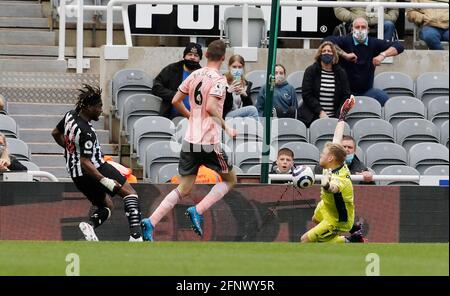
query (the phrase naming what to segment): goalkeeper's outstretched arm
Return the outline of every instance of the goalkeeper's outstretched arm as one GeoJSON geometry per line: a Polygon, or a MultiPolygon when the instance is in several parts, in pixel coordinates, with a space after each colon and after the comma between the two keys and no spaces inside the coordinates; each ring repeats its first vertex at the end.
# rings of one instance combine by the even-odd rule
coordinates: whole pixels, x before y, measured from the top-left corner
{"type": "Polygon", "coordinates": [[[352,109],[355,103],[355,99],[353,95],[351,95],[344,103],[341,108],[341,110],[338,122],[335,129],[333,140],[332,142],[340,145],[343,137],[345,126],[345,118],[350,110],[352,109]]]}

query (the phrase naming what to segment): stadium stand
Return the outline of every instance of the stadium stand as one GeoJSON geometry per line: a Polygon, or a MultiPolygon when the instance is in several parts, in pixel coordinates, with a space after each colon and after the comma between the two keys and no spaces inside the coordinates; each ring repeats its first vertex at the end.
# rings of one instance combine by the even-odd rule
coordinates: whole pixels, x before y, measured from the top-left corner
{"type": "Polygon", "coordinates": [[[374,81],[374,88],[382,89],[387,93],[390,98],[394,96],[408,96],[415,97],[415,92],[414,81],[409,75],[399,72],[384,72],[375,76],[374,81]]]}
{"type": "Polygon", "coordinates": [[[447,96],[441,96],[439,97],[433,98],[433,99],[429,101],[427,112],[427,119],[432,122],[438,127],[442,126],[444,122],[449,120],[449,97],[447,96]]]}
{"type": "MultiPolygon", "coordinates": [[[[234,154],[234,160],[235,158],[234,164],[240,168],[244,172],[242,173],[247,173],[249,168],[255,165],[261,164],[261,160],[262,148],[263,146],[261,142],[250,142],[240,143],[242,144],[237,145],[234,154]]],[[[269,159],[270,163],[271,162],[275,161],[276,157],[276,153],[274,149],[271,149],[269,159]]]]}
{"type": "Polygon", "coordinates": [[[157,141],[147,146],[145,152],[146,158],[145,156],[144,171],[144,179],[148,179],[153,183],[159,183],[158,174],[160,169],[163,165],[171,163],[178,164],[180,151],[181,151],[181,144],[173,141],[157,141]]]}
{"type": "Polygon", "coordinates": [[[288,148],[293,151],[294,155],[294,163],[297,164],[307,165],[313,168],[313,167],[319,163],[320,153],[319,149],[315,146],[309,143],[297,142],[290,142],[292,143],[287,143],[281,146],[281,148],[288,148]]]}
{"type": "Polygon", "coordinates": [[[448,73],[436,72],[429,72],[421,74],[417,77],[416,82],[416,96],[422,100],[426,106],[428,102],[432,99],[439,96],[449,96],[449,77],[448,73]]]}
{"type": "Polygon", "coordinates": [[[449,121],[447,120],[441,125],[440,132],[440,143],[444,145],[448,148],[449,148],[449,121]]]}
{"type": "Polygon", "coordinates": [[[0,132],[4,134],[7,137],[17,138],[18,136],[18,129],[16,121],[11,117],[5,114],[0,114],[0,132]]]}
{"type": "Polygon", "coordinates": [[[376,143],[369,146],[365,154],[366,165],[372,169],[376,174],[380,173],[382,169],[391,165],[407,165],[408,161],[407,152],[404,147],[395,143],[376,143]]]}
{"type": "Polygon", "coordinates": [[[430,121],[423,119],[405,119],[399,123],[396,129],[396,143],[401,144],[407,151],[413,145],[418,143],[425,142],[432,142],[439,143],[439,131],[437,127],[430,121]]]}
{"type": "Polygon", "coordinates": [[[247,170],[247,174],[249,174],[260,175],[261,173],[261,166],[263,165],[259,164],[256,164],[258,165],[255,165],[251,167],[247,170]]]}
{"type": "MultiPolygon", "coordinates": [[[[188,124],[188,119],[183,117],[176,125],[176,131],[174,139],[181,144],[183,140],[187,130],[188,124]]],[[[177,122],[175,121],[171,120],[175,123],[177,122]]]]}
{"type": "Polygon", "coordinates": [[[384,110],[384,119],[388,121],[392,124],[395,129],[399,122],[405,119],[412,118],[424,119],[426,111],[424,104],[418,99],[413,97],[403,96],[395,96],[397,97],[392,97],[385,103],[384,110]]]}
{"type": "MultiPolygon", "coordinates": [[[[397,175],[401,176],[408,175],[418,176],[421,174],[414,168],[409,166],[403,165],[392,165],[382,169],[380,172],[380,175],[397,175]]],[[[382,185],[419,185],[419,181],[380,181],[379,184],[382,185]]]]}
{"type": "Polygon", "coordinates": [[[34,162],[23,160],[21,160],[20,163],[24,165],[29,171],[40,171],[40,169],[34,162]]]}
{"type": "Polygon", "coordinates": [[[250,141],[262,142],[263,136],[263,128],[262,124],[258,121],[252,118],[246,117],[238,117],[234,118],[229,118],[225,120],[228,126],[236,130],[236,137],[233,139],[228,136],[228,134],[224,133],[224,143],[228,146],[234,150],[239,144],[250,141]]]}
{"type": "Polygon", "coordinates": [[[273,118],[271,125],[271,145],[275,147],[277,145],[280,147],[287,143],[292,142],[308,142],[307,129],[305,125],[302,121],[296,119],[288,118],[273,118]]]}
{"type": "Polygon", "coordinates": [[[22,161],[22,160],[29,161],[31,160],[31,155],[30,150],[27,144],[23,141],[19,139],[13,138],[6,138],[8,149],[10,154],[14,155],[17,159],[17,160],[22,161]]]}
{"type": "Polygon", "coordinates": [[[356,143],[363,151],[367,151],[368,147],[373,144],[383,142],[395,143],[394,129],[390,123],[384,120],[375,118],[366,118],[368,119],[363,119],[357,122],[353,128],[353,138],[355,139],[356,143]]]}
{"type": "Polygon", "coordinates": [[[354,127],[355,123],[362,119],[371,118],[382,118],[382,108],[380,103],[375,99],[370,97],[364,96],[355,96],[355,105],[352,110],[348,114],[346,120],[350,127],[354,127]]]}
{"type": "Polygon", "coordinates": [[[245,77],[248,81],[252,82],[252,86],[249,96],[250,94],[251,100],[252,98],[253,105],[256,105],[257,98],[260,90],[265,84],[266,82],[266,71],[262,70],[255,70],[248,72],[245,76],[245,77]]]}
{"type": "Polygon", "coordinates": [[[439,165],[449,165],[449,150],[444,145],[437,143],[419,143],[412,146],[409,151],[409,165],[417,169],[421,174],[426,169],[432,166],[439,165]]]}
{"type": "Polygon", "coordinates": [[[447,165],[435,165],[425,169],[422,174],[424,175],[439,176],[449,176],[449,166],[447,165]]]}
{"type": "Polygon", "coordinates": [[[302,93],[302,87],[304,72],[306,72],[302,70],[300,71],[296,71],[289,74],[287,78],[287,82],[294,87],[295,90],[297,95],[298,107],[299,107],[303,104],[302,93]]]}
{"type": "Polygon", "coordinates": [[[163,165],[159,168],[158,177],[158,183],[165,183],[170,182],[171,178],[176,175],[178,175],[178,163],[170,163],[168,164],[163,165]]]}
{"type": "MultiPolygon", "coordinates": [[[[333,138],[333,136],[338,119],[334,118],[323,118],[313,121],[309,129],[309,142],[317,147],[322,152],[323,147],[327,141],[331,141],[333,138]]],[[[350,135],[351,131],[350,127],[346,122],[345,124],[344,134],[350,135]]]]}

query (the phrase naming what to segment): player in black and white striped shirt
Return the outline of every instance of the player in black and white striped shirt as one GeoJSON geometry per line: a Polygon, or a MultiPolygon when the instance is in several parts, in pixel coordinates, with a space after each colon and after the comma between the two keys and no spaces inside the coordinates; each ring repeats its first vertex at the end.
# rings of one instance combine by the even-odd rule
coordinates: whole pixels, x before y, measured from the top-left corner
{"type": "Polygon", "coordinates": [[[110,217],[113,206],[111,197],[117,194],[123,198],[125,211],[130,227],[130,241],[142,241],[140,221],[141,217],[137,193],[120,173],[112,166],[104,161],[96,133],[91,124],[91,120],[98,121],[102,111],[101,89],[94,87],[85,84],[78,98],[76,109],[68,112],[53,131],[52,135],[57,143],[65,149],[66,167],[75,185],[91,202],[97,209],[90,218],[90,223],[81,222],[79,226],[87,240],[98,241],[94,228],[100,226],[110,217]]]}

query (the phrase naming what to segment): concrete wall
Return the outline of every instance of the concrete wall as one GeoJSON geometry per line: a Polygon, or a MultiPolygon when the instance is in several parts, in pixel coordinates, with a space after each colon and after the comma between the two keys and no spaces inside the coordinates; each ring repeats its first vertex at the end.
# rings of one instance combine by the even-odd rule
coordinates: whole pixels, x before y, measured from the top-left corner
{"type": "MultiPolygon", "coordinates": [[[[182,57],[183,48],[175,47],[134,47],[129,50],[129,60],[105,60],[103,56],[103,47],[101,51],[100,70],[101,86],[104,90],[104,99],[105,111],[109,110],[109,106],[111,101],[108,84],[115,72],[125,68],[138,68],[143,70],[152,76],[155,77],[163,67],[170,63],[180,60],[182,57]]],[[[422,73],[427,72],[449,72],[449,51],[407,50],[400,55],[394,58],[394,64],[384,64],[377,69],[376,73],[388,71],[397,71],[406,73],[415,79],[422,73]]],[[[294,71],[303,70],[312,63],[316,49],[278,49],[278,62],[285,65],[288,74],[294,71]]],[[[266,69],[267,65],[268,49],[258,49],[258,62],[248,62],[246,66],[246,72],[257,69],[266,69]]],[[[233,53],[233,49],[227,49],[226,61],[233,53]]],[[[206,64],[206,59],[203,57],[202,64],[206,64]]],[[[227,68],[225,62],[222,68],[227,68]]]]}

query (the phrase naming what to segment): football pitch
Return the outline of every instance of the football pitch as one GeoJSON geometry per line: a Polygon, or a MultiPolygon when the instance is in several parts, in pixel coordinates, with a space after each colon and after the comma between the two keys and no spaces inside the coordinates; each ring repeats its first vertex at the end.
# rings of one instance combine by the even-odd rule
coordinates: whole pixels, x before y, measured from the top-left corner
{"type": "Polygon", "coordinates": [[[75,241],[71,242],[25,241],[0,241],[0,275],[66,275],[66,269],[73,261],[74,256],[78,257],[80,275],[132,275],[173,276],[264,275],[270,276],[281,275],[366,275],[366,269],[376,255],[378,259],[380,275],[449,275],[449,243],[385,244],[314,244],[302,245],[298,243],[206,242],[164,242],[142,243],[116,242],[95,242],[75,241]]]}

